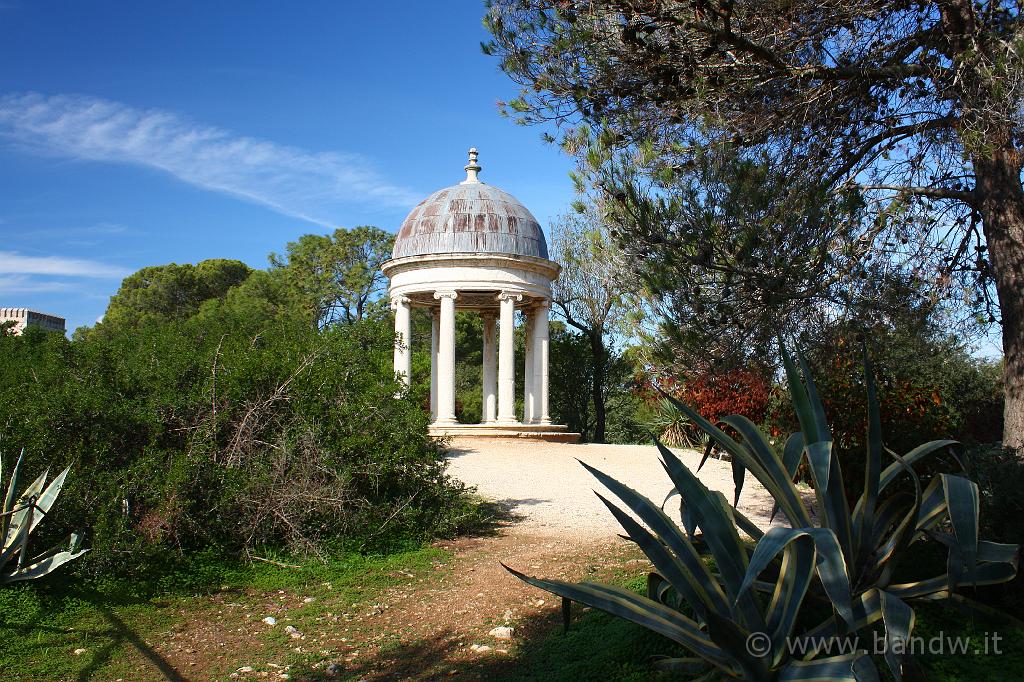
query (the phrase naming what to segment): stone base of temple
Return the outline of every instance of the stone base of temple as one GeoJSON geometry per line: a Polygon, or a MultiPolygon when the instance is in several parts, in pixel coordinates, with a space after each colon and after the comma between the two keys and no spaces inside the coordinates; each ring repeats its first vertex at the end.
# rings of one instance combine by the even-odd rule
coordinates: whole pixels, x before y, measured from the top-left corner
{"type": "Polygon", "coordinates": [[[501,438],[509,438],[535,440],[566,443],[578,443],[581,437],[580,433],[570,432],[567,426],[552,424],[528,424],[518,423],[504,424],[490,423],[488,424],[433,424],[429,426],[429,434],[434,437],[442,437],[455,441],[460,439],[501,438]]]}

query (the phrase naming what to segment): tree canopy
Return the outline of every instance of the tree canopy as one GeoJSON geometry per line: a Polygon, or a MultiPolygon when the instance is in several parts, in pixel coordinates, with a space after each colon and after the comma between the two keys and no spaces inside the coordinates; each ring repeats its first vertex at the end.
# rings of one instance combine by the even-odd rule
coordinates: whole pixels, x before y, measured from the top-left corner
{"type": "Polygon", "coordinates": [[[386,279],[379,268],[390,256],[395,236],[376,227],[361,226],[350,229],[340,228],[329,235],[303,235],[298,240],[287,243],[287,254],[270,254],[271,269],[279,270],[307,307],[309,312],[319,325],[324,326],[340,322],[351,323],[362,319],[373,312],[382,310],[381,297],[386,288],[386,279]]]}
{"type": "Polygon", "coordinates": [[[612,243],[598,203],[581,199],[575,203],[574,210],[560,217],[552,226],[552,258],[562,267],[559,276],[552,286],[552,308],[568,325],[583,334],[589,346],[592,368],[590,375],[590,398],[594,413],[594,423],[591,439],[595,442],[605,442],[607,401],[606,388],[611,357],[608,340],[627,314],[627,299],[625,281],[617,277],[619,252],[612,243]]]}
{"type": "MultiPolygon", "coordinates": [[[[610,134],[613,148],[641,161],[643,178],[665,179],[688,173],[696,154],[729,150],[766,167],[779,178],[783,208],[798,195],[864,202],[864,213],[824,247],[837,266],[821,265],[822,276],[860,277],[864,270],[843,264],[878,262],[961,302],[985,320],[1002,323],[1005,366],[1007,444],[1024,446],[1024,300],[1019,295],[1024,269],[1024,194],[1020,174],[1024,161],[1024,51],[1019,2],[940,0],[909,3],[883,0],[769,2],[634,0],[495,0],[486,19],[494,38],[484,49],[501,57],[502,68],[524,86],[520,96],[507,107],[524,122],[587,123],[610,134]]],[[[605,166],[606,190],[628,203],[613,156],[605,166]]],[[[640,186],[637,223],[656,233],[663,227],[641,215],[647,201],[657,201],[661,186],[652,195],[640,186]]]]}
{"type": "Polygon", "coordinates": [[[145,320],[184,320],[194,315],[205,301],[225,297],[230,289],[246,280],[253,271],[245,264],[239,260],[221,259],[210,259],[194,264],[171,264],[145,267],[124,279],[118,291],[111,299],[103,319],[103,326],[107,328],[117,327],[122,328],[134,326],[145,320]]]}

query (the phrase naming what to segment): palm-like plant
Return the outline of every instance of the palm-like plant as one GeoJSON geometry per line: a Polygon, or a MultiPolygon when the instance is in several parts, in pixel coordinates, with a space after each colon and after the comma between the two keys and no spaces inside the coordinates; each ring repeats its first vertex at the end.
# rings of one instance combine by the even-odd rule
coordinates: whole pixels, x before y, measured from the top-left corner
{"type": "Polygon", "coordinates": [[[886,634],[885,660],[896,679],[901,679],[903,662],[898,654],[914,628],[914,600],[956,598],[956,588],[1004,582],[1016,575],[1019,547],[978,540],[978,486],[963,476],[941,473],[924,483],[912,466],[937,453],[954,452],[958,444],[947,440],[929,442],[901,456],[883,448],[875,381],[865,352],[865,370],[869,415],[864,489],[852,510],[847,503],[839,460],[833,456],[831,435],[820,399],[803,356],[798,356],[799,367],[782,347],[789,390],[802,429],[788,439],[780,457],[753,423],[739,415],[722,419],[735,438],[670,396],[672,403],[732,457],[733,465],[751,473],[773,497],[787,524],[764,531],[734,508],[743,482],[739,476],[733,505],[721,493],[708,490],[669,449],[656,440],[665,468],[681,498],[681,529],[654,503],[587,464],[582,464],[646,524],[646,528],[606,498],[600,498],[654,564],[646,597],[605,585],[542,580],[509,570],[528,583],[562,596],[615,614],[669,637],[694,653],[695,658],[662,660],[657,665],[670,668],[711,668],[710,674],[754,680],[789,679],[877,679],[877,672],[865,652],[841,647],[840,642],[856,643],[855,633],[881,620],[886,634]],[[947,572],[926,580],[895,583],[894,567],[907,548],[923,540],[934,540],[947,547],[947,572]],[[806,458],[815,484],[815,515],[808,509],[792,480],[802,459],[806,458]],[[808,625],[807,599],[819,597],[831,606],[831,616],[794,637],[795,627],[808,625]],[[893,485],[902,477],[910,483],[910,492],[893,485]],[[752,547],[740,540],[740,529],[755,541],[752,547]],[[840,655],[827,657],[829,641],[840,655]],[[883,469],[885,452],[895,461],[883,469]],[[704,560],[713,559],[715,571],[704,560]]]}
{"type": "MultiPolygon", "coordinates": [[[[80,550],[81,538],[77,533],[71,534],[67,541],[33,557],[28,555],[28,540],[31,533],[48,512],[58,496],[69,469],[65,469],[46,486],[48,470],[43,472],[20,496],[16,497],[16,488],[23,455],[18,459],[12,472],[0,514],[0,537],[4,540],[0,552],[0,585],[45,576],[63,564],[76,558],[89,550],[80,550]]],[[[2,458],[0,458],[0,474],[2,474],[2,458]]]]}

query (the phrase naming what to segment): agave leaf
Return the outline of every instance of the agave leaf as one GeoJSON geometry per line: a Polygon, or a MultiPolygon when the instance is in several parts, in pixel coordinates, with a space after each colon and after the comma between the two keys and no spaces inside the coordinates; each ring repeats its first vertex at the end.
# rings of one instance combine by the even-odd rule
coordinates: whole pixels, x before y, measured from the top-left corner
{"type": "Polygon", "coordinates": [[[23,566],[27,557],[28,551],[28,541],[30,533],[30,529],[34,519],[35,515],[34,507],[30,506],[27,510],[27,516],[24,520],[24,526],[25,532],[20,534],[20,547],[18,551],[18,556],[17,567],[19,571],[23,566]]]}
{"type": "MultiPolygon", "coordinates": [[[[852,603],[853,626],[850,630],[855,631],[868,626],[882,618],[879,594],[878,588],[872,588],[854,597],[852,603]]],[[[828,638],[838,635],[838,625],[841,621],[832,616],[822,622],[796,638],[800,650],[807,652],[808,656],[812,656],[816,651],[816,647],[828,638]]]]}
{"type": "MultiPolygon", "coordinates": [[[[1016,576],[1019,560],[1019,545],[980,541],[978,549],[977,558],[979,562],[973,581],[960,581],[959,586],[976,586],[1001,583],[1012,579],[1016,576]]],[[[952,581],[950,575],[948,573],[929,579],[893,585],[886,588],[888,592],[903,599],[944,598],[951,596],[957,584],[952,581]]],[[[952,551],[956,551],[956,539],[947,534],[931,533],[932,537],[943,544],[952,551]]]]}
{"type": "Polygon", "coordinates": [[[931,528],[942,519],[944,514],[947,510],[946,494],[941,477],[935,477],[929,483],[924,492],[915,528],[919,536],[926,530],[931,528]]]}
{"type": "Polygon", "coordinates": [[[589,583],[573,584],[561,581],[533,578],[502,564],[505,569],[524,582],[567,599],[605,611],[658,633],[686,647],[706,660],[732,675],[736,674],[736,669],[722,648],[717,645],[699,628],[698,624],[677,611],[651,600],[621,588],[589,583]]]}
{"type": "Polygon", "coordinates": [[[656,440],[656,444],[662,455],[663,465],[683,498],[692,510],[697,522],[721,572],[726,591],[732,600],[736,599],[746,569],[747,557],[734,524],[727,516],[718,500],[670,450],[656,440]]]}
{"type": "Polygon", "coordinates": [[[977,558],[979,562],[994,562],[1011,564],[1014,568],[1018,565],[1020,548],[1018,544],[999,543],[988,541],[980,541],[978,545],[977,558]]]}
{"type": "Polygon", "coordinates": [[[831,528],[835,533],[848,566],[853,559],[851,515],[842,483],[842,476],[838,458],[832,456],[832,441],[823,441],[809,444],[806,451],[815,483],[815,492],[822,526],[831,528]]]}
{"type": "Polygon", "coordinates": [[[71,553],[75,553],[79,551],[81,543],[81,536],[76,533],[71,533],[67,540],[56,545],[34,557],[29,561],[32,565],[57,554],[62,551],[71,553]]]}
{"type": "Polygon", "coordinates": [[[881,538],[889,528],[894,525],[904,512],[907,498],[910,498],[912,504],[912,497],[908,494],[899,494],[890,496],[881,503],[876,510],[876,517],[873,525],[872,538],[872,544],[877,547],[881,542],[881,538]]]}
{"type": "Polygon", "coordinates": [[[778,579],[775,585],[768,608],[767,623],[772,645],[771,665],[776,667],[786,653],[786,643],[797,617],[813,575],[816,550],[810,536],[805,534],[788,535],[785,529],[777,528],[771,530],[758,545],[748,569],[746,586],[753,582],[751,575],[753,570],[762,569],[782,551],[783,556],[778,579]],[[758,552],[763,546],[766,550],[758,557],[758,552]]]}
{"type": "Polygon", "coordinates": [[[864,364],[864,375],[866,387],[868,412],[866,457],[864,490],[861,499],[863,505],[858,504],[854,511],[854,535],[856,539],[856,565],[861,566],[866,560],[868,553],[874,550],[875,544],[871,535],[874,528],[875,515],[878,499],[882,459],[882,444],[880,410],[872,364],[865,341],[863,348],[864,364]]]}
{"type": "Polygon", "coordinates": [[[692,513],[686,505],[685,501],[674,487],[668,494],[662,504],[660,509],[664,510],[664,505],[674,496],[679,496],[679,507],[680,519],[687,537],[690,541],[694,541],[697,527],[696,520],[692,513]]]}
{"type": "Polygon", "coordinates": [[[33,579],[45,576],[57,568],[89,551],[89,549],[73,552],[61,552],[19,569],[12,573],[6,574],[0,574],[0,584],[33,579]]]}
{"type": "Polygon", "coordinates": [[[867,682],[878,679],[877,670],[872,678],[867,670],[875,670],[869,658],[860,653],[853,653],[807,661],[794,661],[781,670],[778,678],[780,682],[867,682]],[[867,667],[858,663],[865,658],[868,658],[867,667]]]}
{"type": "Polygon", "coordinates": [[[779,648],[772,648],[779,654],[784,641],[789,637],[812,573],[816,569],[823,587],[837,614],[852,627],[854,620],[850,581],[838,542],[830,529],[824,528],[789,529],[776,527],[769,530],[753,552],[743,588],[748,590],[764,569],[773,562],[779,552],[783,552],[783,567],[769,607],[769,627],[773,627],[772,642],[779,648]],[[795,573],[785,582],[787,568],[795,573]],[[806,570],[806,584],[800,582],[806,570]]]}
{"type": "Polygon", "coordinates": [[[763,530],[756,524],[743,514],[734,508],[732,511],[732,515],[738,528],[744,532],[755,541],[760,540],[765,534],[763,530]]]}
{"type": "Polygon", "coordinates": [[[713,493],[667,448],[656,440],[663,457],[662,464],[691,509],[703,533],[702,538],[707,545],[721,575],[726,594],[736,605],[742,623],[751,631],[763,631],[766,627],[760,605],[752,593],[741,595],[738,591],[747,567],[747,550],[739,537],[731,506],[721,493],[713,493]]]}
{"type": "Polygon", "coordinates": [[[890,594],[884,590],[880,590],[879,594],[882,613],[882,619],[885,626],[885,635],[886,643],[884,657],[896,681],[900,682],[902,675],[904,654],[899,652],[906,652],[915,621],[915,614],[913,609],[897,596],[890,594]]]}
{"type": "Polygon", "coordinates": [[[743,671],[745,679],[756,680],[770,679],[769,663],[766,658],[752,655],[749,645],[750,632],[739,627],[737,623],[726,615],[709,611],[707,625],[708,633],[715,642],[721,646],[723,650],[729,653],[743,671]]]}
{"type": "Polygon", "coordinates": [[[805,383],[809,403],[814,420],[818,437],[816,440],[832,440],[832,434],[825,415],[824,407],[819,395],[811,372],[805,357],[798,347],[797,357],[805,383]]]}
{"type": "Polygon", "coordinates": [[[0,519],[0,541],[6,547],[6,540],[10,523],[10,514],[14,508],[15,497],[20,468],[24,457],[24,450],[22,450],[12,471],[5,498],[4,505],[2,509],[3,515],[0,519]]]}
{"type": "Polygon", "coordinates": [[[48,469],[43,471],[23,493],[18,498],[18,506],[25,505],[22,509],[10,517],[10,524],[6,538],[6,542],[10,542],[17,530],[25,521],[32,509],[30,503],[33,497],[37,498],[42,490],[48,473],[48,469]]]}
{"type": "Polygon", "coordinates": [[[45,490],[41,493],[37,499],[37,512],[36,517],[29,530],[32,531],[50,510],[60,492],[70,468],[66,468],[47,485],[45,490]]]}
{"type": "MultiPolygon", "coordinates": [[[[698,593],[704,593],[700,601],[709,604],[714,604],[716,608],[729,609],[729,603],[699,553],[671,519],[647,498],[611,477],[581,461],[580,463],[644,522],[656,535],[660,542],[664,542],[693,578],[697,586],[698,593]],[[707,592],[702,586],[712,586],[711,592],[707,592]],[[718,590],[720,597],[713,593],[718,590]]],[[[612,505],[610,509],[617,519],[622,512],[612,505]]],[[[632,540],[639,542],[630,531],[630,527],[622,525],[632,540]]]]}
{"type": "Polygon", "coordinates": [[[700,471],[708,460],[713,450],[715,441],[709,438],[708,442],[705,446],[701,461],[698,465],[697,471],[700,471]]]}
{"type": "Polygon", "coordinates": [[[701,620],[706,620],[707,609],[716,609],[729,612],[728,602],[715,581],[702,580],[702,576],[697,576],[674,555],[666,547],[661,541],[614,504],[599,494],[595,493],[608,508],[629,536],[641,549],[668,583],[677,590],[692,607],[701,620]],[[706,586],[712,588],[707,591],[706,586]]]}
{"type": "Polygon", "coordinates": [[[664,656],[657,656],[652,660],[652,664],[655,669],[664,672],[672,672],[683,673],[687,675],[695,675],[704,672],[708,669],[708,665],[703,659],[692,657],[672,658],[664,656]]]}
{"type": "Polygon", "coordinates": [[[799,371],[793,361],[780,336],[778,341],[787,379],[787,383],[793,405],[806,443],[814,443],[823,440],[828,440],[819,433],[807,390],[804,384],[799,371]]]}
{"type": "MultiPolygon", "coordinates": [[[[815,483],[815,489],[827,494],[830,482],[829,480],[832,460],[832,449],[833,445],[832,441],[817,441],[806,446],[806,450],[811,470],[815,483]]],[[[823,510],[827,508],[822,507],[823,510]]]]}
{"type": "Polygon", "coordinates": [[[662,604],[667,604],[677,609],[681,607],[681,598],[670,582],[656,572],[651,572],[648,574],[647,587],[647,597],[662,604]]]}
{"type": "MultiPolygon", "coordinates": [[[[803,434],[800,432],[795,432],[789,436],[784,446],[783,459],[784,466],[790,480],[792,482],[796,474],[803,454],[804,446],[803,434]]],[[[779,502],[773,501],[773,509],[770,518],[770,522],[773,521],[779,510],[779,502]]],[[[804,507],[801,499],[800,507],[804,507]]]]}
{"type": "Polygon", "coordinates": [[[889,454],[896,459],[910,477],[914,485],[914,502],[889,538],[877,551],[876,566],[881,566],[887,562],[901,549],[909,545],[916,531],[916,522],[919,516],[923,496],[919,478],[916,473],[904,460],[894,453],[889,454]]]}
{"type": "Polygon", "coordinates": [[[795,432],[789,436],[784,447],[783,463],[791,481],[795,476],[798,469],[805,445],[802,432],[795,432]]]}
{"type": "Polygon", "coordinates": [[[747,418],[741,415],[731,415],[722,420],[733,428],[742,436],[752,455],[756,458],[768,475],[772,477],[780,494],[775,500],[781,505],[792,527],[806,527],[812,525],[810,517],[792,480],[793,474],[789,472],[785,463],[778,457],[765,438],[763,433],[747,418]]]}
{"type": "MultiPolygon", "coordinates": [[[[749,450],[716,426],[712,424],[688,406],[670,395],[665,394],[666,398],[690,419],[735,460],[739,459],[745,468],[750,471],[759,482],[774,496],[776,492],[776,487],[773,481],[751,454],[749,450]]],[[[656,437],[655,443],[660,443],[656,437]]]]}
{"type": "Polygon", "coordinates": [[[1013,629],[1024,629],[1024,621],[985,604],[960,594],[950,594],[949,602],[957,609],[973,618],[979,616],[984,619],[996,622],[1013,629]]]}
{"type": "Polygon", "coordinates": [[[734,493],[733,506],[738,506],[740,495],[744,484],[745,476],[745,470],[742,461],[732,457],[730,461],[733,478],[734,488],[734,493]]]}
{"type": "Polygon", "coordinates": [[[24,544],[23,540],[28,536],[28,528],[22,527],[11,541],[6,544],[0,551],[0,571],[3,571],[6,566],[22,548],[24,544]]]}
{"type": "Polygon", "coordinates": [[[976,577],[974,573],[977,565],[979,495],[977,485],[968,479],[958,476],[941,474],[950,520],[956,540],[956,552],[951,551],[948,556],[947,571],[952,579],[953,586],[960,584],[961,580],[973,581],[976,577]]]}
{"type": "MultiPolygon", "coordinates": [[[[902,457],[907,465],[913,465],[919,461],[937,452],[960,445],[956,440],[935,440],[923,444],[914,448],[902,457]]],[[[886,488],[902,473],[902,466],[898,462],[890,465],[883,470],[880,479],[879,488],[880,492],[886,488]]]]}

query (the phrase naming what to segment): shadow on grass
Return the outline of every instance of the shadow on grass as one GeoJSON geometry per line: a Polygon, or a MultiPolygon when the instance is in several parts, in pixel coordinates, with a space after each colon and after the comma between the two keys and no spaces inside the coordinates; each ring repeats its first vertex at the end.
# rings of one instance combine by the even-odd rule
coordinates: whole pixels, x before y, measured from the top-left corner
{"type": "Polygon", "coordinates": [[[578,607],[569,631],[564,634],[559,613],[546,612],[515,622],[515,643],[494,639],[482,633],[471,640],[449,628],[431,638],[385,647],[372,657],[350,661],[325,659],[313,666],[291,669],[292,679],[309,681],[334,680],[463,680],[561,682],[592,679],[637,682],[648,680],[687,679],[660,674],[651,667],[652,657],[660,655],[683,656],[682,650],[670,641],[632,624],[600,612],[578,607]],[[491,647],[489,651],[476,653],[469,648],[473,643],[491,647]]]}
{"type": "Polygon", "coordinates": [[[83,682],[92,678],[93,674],[105,665],[121,645],[128,643],[133,647],[167,680],[174,682],[187,682],[185,678],[178,673],[169,662],[144,641],[138,633],[130,628],[114,611],[104,604],[95,601],[94,606],[109,624],[110,628],[102,634],[110,639],[103,647],[94,653],[88,665],[79,672],[78,681],[83,682]]]}
{"type": "MultiPolygon", "coordinates": [[[[131,646],[152,665],[152,672],[167,680],[184,682],[185,678],[113,610],[118,607],[130,607],[146,603],[145,599],[116,593],[108,594],[89,587],[76,586],[67,577],[59,583],[57,594],[43,601],[33,617],[15,622],[0,622],[0,639],[33,637],[21,641],[31,646],[24,653],[37,659],[37,663],[47,670],[47,678],[91,680],[115,657],[123,645],[131,646]],[[88,610],[95,617],[74,621],[74,625],[63,625],[60,620],[47,622],[65,604],[88,604],[88,610]],[[70,652],[82,648],[81,658],[69,656],[70,652]]],[[[41,667],[31,674],[44,675],[41,667]]]]}

